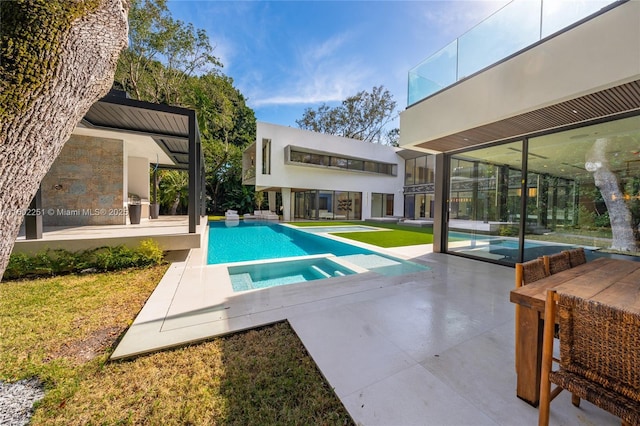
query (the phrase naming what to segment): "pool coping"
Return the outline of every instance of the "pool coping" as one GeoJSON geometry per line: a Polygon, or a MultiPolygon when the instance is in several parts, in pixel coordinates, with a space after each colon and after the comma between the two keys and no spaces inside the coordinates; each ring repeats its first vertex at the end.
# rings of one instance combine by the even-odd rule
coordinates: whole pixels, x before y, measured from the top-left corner
{"type": "MultiPolygon", "coordinates": [[[[333,299],[370,290],[372,280],[377,282],[376,289],[401,281],[400,277],[385,277],[373,272],[369,272],[320,280],[331,285],[318,285],[316,281],[234,293],[226,267],[231,264],[207,265],[208,232],[203,232],[200,248],[190,250],[186,259],[173,262],[111,355],[110,360],[125,359],[148,353],[207,340],[216,337],[284,320],[293,312],[319,301],[333,299]]],[[[410,246],[413,250],[386,249],[327,234],[326,237],[386,255],[405,260],[411,259],[410,251],[427,253],[432,245],[410,246]]],[[[425,272],[417,272],[408,276],[425,272]]]]}

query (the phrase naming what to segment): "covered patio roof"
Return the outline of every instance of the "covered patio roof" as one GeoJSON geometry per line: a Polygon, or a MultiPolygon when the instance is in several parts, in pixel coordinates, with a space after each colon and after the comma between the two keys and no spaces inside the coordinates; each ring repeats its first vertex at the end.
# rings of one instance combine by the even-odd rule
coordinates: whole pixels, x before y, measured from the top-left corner
{"type": "MultiPolygon", "coordinates": [[[[204,158],[201,148],[200,135],[195,111],[190,109],[130,99],[125,92],[113,90],[108,94],[94,103],[77,127],[145,136],[151,138],[166,155],[159,159],[159,167],[184,170],[188,172],[189,178],[188,208],[189,224],[189,233],[195,233],[204,204],[204,158]]],[[[25,220],[27,239],[42,239],[42,217],[28,216],[25,220]]],[[[30,206],[38,209],[39,193],[30,206]]]]}

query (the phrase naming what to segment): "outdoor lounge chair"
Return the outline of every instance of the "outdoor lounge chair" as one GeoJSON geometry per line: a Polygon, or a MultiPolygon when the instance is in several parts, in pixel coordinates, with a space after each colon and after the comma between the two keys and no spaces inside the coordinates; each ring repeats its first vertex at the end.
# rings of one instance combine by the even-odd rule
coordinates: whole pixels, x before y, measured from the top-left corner
{"type": "Polygon", "coordinates": [[[620,418],[623,425],[640,425],[640,340],[637,333],[640,328],[640,314],[636,311],[626,311],[621,308],[549,290],[546,297],[540,394],[539,426],[548,426],[550,414],[550,402],[564,389],[572,392],[572,404],[579,407],[580,399],[584,399],[620,418]],[[559,369],[552,372],[552,363],[554,336],[554,325],[557,320],[560,325],[560,354],[559,369]],[[555,383],[558,387],[551,391],[551,383],[555,383]]]}
{"type": "Polygon", "coordinates": [[[239,221],[239,216],[236,210],[227,210],[225,213],[225,221],[239,221]]]}

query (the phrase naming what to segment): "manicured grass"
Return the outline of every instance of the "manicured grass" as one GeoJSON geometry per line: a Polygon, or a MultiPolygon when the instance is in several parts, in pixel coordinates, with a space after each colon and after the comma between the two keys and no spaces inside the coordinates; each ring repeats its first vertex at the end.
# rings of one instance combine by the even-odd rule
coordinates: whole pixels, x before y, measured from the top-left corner
{"type": "Polygon", "coordinates": [[[316,226],[362,225],[388,229],[390,231],[385,231],[334,233],[338,236],[349,239],[386,248],[416,245],[433,243],[433,231],[431,227],[412,227],[395,224],[391,224],[374,222],[293,222],[292,225],[305,227],[316,226]]]}
{"type": "Polygon", "coordinates": [[[35,376],[45,382],[46,397],[38,405],[31,423],[35,425],[143,424],[183,425],[312,424],[354,424],[347,412],[319,372],[298,338],[286,322],[199,344],[140,357],[130,361],[106,362],[118,338],[140,310],[166,270],[166,265],[147,269],[90,275],[61,277],[0,283],[0,380],[12,381],[35,376]]]}

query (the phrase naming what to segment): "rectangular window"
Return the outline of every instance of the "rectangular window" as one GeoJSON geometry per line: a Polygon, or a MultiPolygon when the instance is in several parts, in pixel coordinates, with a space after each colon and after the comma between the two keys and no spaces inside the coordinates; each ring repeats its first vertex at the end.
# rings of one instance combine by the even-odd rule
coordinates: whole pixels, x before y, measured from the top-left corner
{"type": "Polygon", "coordinates": [[[364,164],[362,160],[349,159],[348,162],[348,168],[351,170],[363,170],[364,166],[364,164]]]}
{"type": "Polygon", "coordinates": [[[423,184],[427,183],[427,156],[422,156],[415,159],[416,163],[415,164],[415,184],[423,184]]]}
{"type": "Polygon", "coordinates": [[[347,159],[338,157],[331,157],[331,166],[343,168],[347,169],[347,159]]]}
{"type": "Polygon", "coordinates": [[[416,163],[415,159],[409,159],[411,160],[406,160],[405,165],[405,185],[414,185],[414,175],[415,163],[416,163]]]}
{"type": "Polygon", "coordinates": [[[262,174],[270,175],[271,167],[271,139],[262,139],[262,174]]]}

